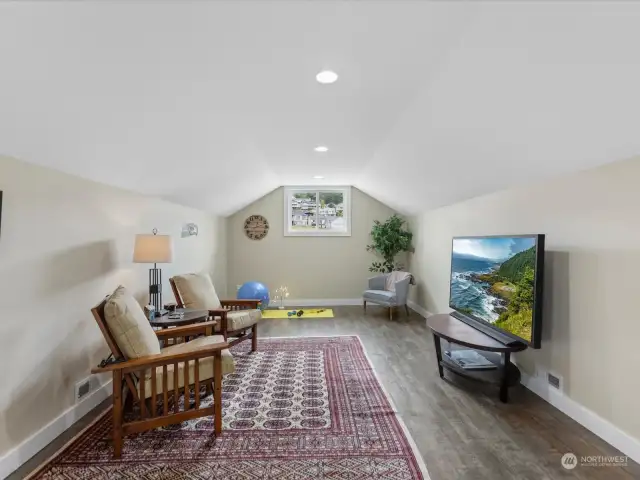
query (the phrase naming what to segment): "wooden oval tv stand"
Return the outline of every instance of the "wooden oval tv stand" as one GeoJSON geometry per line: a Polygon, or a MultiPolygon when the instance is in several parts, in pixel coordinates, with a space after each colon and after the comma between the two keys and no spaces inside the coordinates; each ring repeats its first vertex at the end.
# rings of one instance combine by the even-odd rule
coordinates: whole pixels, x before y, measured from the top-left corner
{"type": "Polygon", "coordinates": [[[521,376],[519,370],[510,360],[510,353],[526,350],[527,344],[517,342],[507,345],[500,342],[487,334],[448,314],[438,314],[427,318],[427,325],[433,333],[440,377],[444,379],[444,369],[468,378],[498,385],[500,389],[500,400],[506,403],[508,399],[508,387],[518,384],[521,376]],[[482,351],[481,355],[498,367],[494,369],[476,370],[465,369],[442,354],[440,338],[455,344],[464,346],[474,350],[482,351]]]}

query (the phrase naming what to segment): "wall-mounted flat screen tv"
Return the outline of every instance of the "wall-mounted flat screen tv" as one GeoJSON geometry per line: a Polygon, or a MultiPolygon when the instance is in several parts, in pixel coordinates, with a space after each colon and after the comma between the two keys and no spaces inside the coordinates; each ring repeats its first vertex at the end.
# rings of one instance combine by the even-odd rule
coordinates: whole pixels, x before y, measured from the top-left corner
{"type": "Polygon", "coordinates": [[[472,237],[454,237],[452,244],[450,290],[449,306],[467,319],[497,331],[516,341],[522,341],[534,348],[540,348],[541,337],[542,287],[544,260],[544,235],[534,234],[532,235],[472,237]]]}

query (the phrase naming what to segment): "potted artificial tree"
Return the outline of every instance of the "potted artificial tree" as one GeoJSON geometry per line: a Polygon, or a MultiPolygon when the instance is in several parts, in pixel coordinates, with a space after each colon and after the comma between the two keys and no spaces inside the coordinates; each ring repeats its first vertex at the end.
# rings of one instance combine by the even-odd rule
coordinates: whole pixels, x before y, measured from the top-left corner
{"type": "Polygon", "coordinates": [[[403,265],[395,261],[396,256],[402,252],[407,252],[412,250],[411,244],[412,234],[404,226],[406,221],[396,214],[394,214],[383,223],[375,219],[371,232],[372,243],[366,247],[368,251],[373,252],[382,257],[382,261],[374,261],[368,270],[372,272],[387,273],[397,270],[402,270],[403,265]]]}

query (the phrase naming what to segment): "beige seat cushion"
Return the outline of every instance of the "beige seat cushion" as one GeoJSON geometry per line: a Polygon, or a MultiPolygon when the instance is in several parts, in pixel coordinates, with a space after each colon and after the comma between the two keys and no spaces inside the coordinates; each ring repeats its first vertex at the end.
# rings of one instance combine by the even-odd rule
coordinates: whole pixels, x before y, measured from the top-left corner
{"type": "MultiPolygon", "coordinates": [[[[162,349],[162,353],[178,353],[205,346],[224,342],[223,336],[219,335],[206,336],[200,337],[188,342],[170,346],[162,349]]],[[[199,359],[199,382],[212,379],[214,375],[213,366],[214,357],[210,356],[199,359]]],[[[228,349],[221,351],[222,374],[224,375],[235,372],[235,366],[233,357],[228,349]]],[[[167,365],[167,383],[169,392],[173,391],[174,385],[174,364],[167,365]]],[[[156,370],[156,383],[157,393],[161,393],[163,386],[163,368],[159,366],[156,370]]],[[[148,398],[152,395],[151,388],[151,370],[148,370],[145,377],[145,397],[148,398]]],[[[184,361],[178,364],[178,388],[184,387],[184,361]]],[[[195,376],[195,360],[189,361],[189,384],[193,384],[195,376]]]]}
{"type": "Polygon", "coordinates": [[[256,324],[262,317],[261,311],[258,309],[247,309],[243,310],[228,311],[227,315],[227,327],[229,331],[233,331],[250,327],[256,324]]]}
{"type": "Polygon", "coordinates": [[[128,292],[124,286],[119,286],[107,299],[104,309],[105,321],[116,343],[124,355],[126,359],[134,359],[160,353],[160,349],[158,339],[142,309],[133,296],[128,292]]]}
{"type": "Polygon", "coordinates": [[[187,308],[206,310],[221,309],[221,304],[209,274],[185,274],[172,277],[184,305],[187,308]]]}

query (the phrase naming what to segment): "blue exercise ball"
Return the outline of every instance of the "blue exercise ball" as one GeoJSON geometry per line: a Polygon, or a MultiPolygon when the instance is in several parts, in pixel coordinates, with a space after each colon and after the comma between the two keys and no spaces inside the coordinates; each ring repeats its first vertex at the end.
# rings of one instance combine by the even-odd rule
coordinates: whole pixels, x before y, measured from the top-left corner
{"type": "Polygon", "coordinates": [[[240,288],[237,293],[237,299],[261,299],[260,310],[264,309],[268,306],[270,301],[269,290],[263,283],[255,281],[250,281],[243,284],[240,288]]]}

